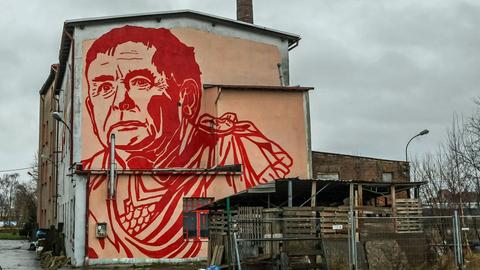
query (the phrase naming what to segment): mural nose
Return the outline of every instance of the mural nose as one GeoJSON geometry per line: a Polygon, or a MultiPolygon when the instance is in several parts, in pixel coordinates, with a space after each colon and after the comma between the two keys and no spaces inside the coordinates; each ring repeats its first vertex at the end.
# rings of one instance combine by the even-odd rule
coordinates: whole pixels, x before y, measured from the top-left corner
{"type": "Polygon", "coordinates": [[[124,96],[124,99],[119,103],[118,108],[121,110],[130,110],[134,108],[135,107],[135,103],[132,98],[129,97],[128,92],[126,92],[124,96]]]}

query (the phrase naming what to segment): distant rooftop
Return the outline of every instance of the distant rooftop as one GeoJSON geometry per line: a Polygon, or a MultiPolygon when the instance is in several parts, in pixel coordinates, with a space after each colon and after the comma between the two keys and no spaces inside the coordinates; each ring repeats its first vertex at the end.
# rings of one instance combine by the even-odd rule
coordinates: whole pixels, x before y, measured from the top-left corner
{"type": "Polygon", "coordinates": [[[312,151],[313,155],[315,153],[325,155],[331,155],[347,157],[353,158],[357,158],[373,160],[385,161],[394,162],[407,162],[404,160],[397,160],[387,159],[372,157],[363,156],[347,154],[336,153],[328,152],[316,151],[312,151]]]}

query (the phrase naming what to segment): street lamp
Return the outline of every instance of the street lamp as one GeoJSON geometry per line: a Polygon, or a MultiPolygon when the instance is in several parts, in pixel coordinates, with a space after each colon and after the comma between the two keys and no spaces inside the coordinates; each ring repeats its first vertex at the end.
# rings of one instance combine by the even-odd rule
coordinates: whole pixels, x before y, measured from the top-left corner
{"type": "Polygon", "coordinates": [[[408,142],[406,146],[405,151],[406,162],[408,162],[408,147],[411,141],[415,138],[419,136],[421,136],[425,135],[429,133],[429,130],[427,129],[425,129],[423,130],[416,135],[411,138],[408,142]]]}
{"type": "Polygon", "coordinates": [[[52,116],[55,120],[60,122],[65,125],[69,132],[72,137],[72,132],[69,126],[63,119],[60,113],[58,112],[52,112],[52,116]]]}
{"type": "Polygon", "coordinates": [[[51,158],[44,154],[41,154],[41,159],[44,159],[51,162],[51,163],[55,163],[51,158]]]}

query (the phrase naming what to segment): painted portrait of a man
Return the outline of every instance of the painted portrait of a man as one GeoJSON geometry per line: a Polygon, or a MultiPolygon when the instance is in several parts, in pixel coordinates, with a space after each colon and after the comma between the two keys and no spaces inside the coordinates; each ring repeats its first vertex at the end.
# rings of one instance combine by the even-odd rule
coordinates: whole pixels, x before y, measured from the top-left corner
{"type": "Polygon", "coordinates": [[[242,172],[238,177],[225,175],[189,173],[171,174],[140,174],[118,175],[115,198],[111,200],[106,197],[107,176],[103,175],[90,176],[88,184],[89,202],[88,218],[90,227],[99,222],[109,223],[107,238],[98,240],[89,231],[88,254],[89,258],[128,257],[146,257],[153,258],[194,257],[198,255],[204,242],[193,239],[185,239],[183,233],[182,198],[218,198],[212,188],[226,190],[230,194],[264,183],[286,177],[293,163],[291,156],[279,145],[265,136],[251,121],[239,119],[234,111],[218,116],[207,114],[200,115],[202,95],[201,69],[195,58],[195,49],[186,45],[167,29],[125,26],[113,29],[96,39],[86,50],[84,61],[84,104],[89,116],[86,121],[91,126],[99,147],[82,161],[84,169],[108,169],[110,135],[116,134],[115,159],[119,170],[180,169],[207,169],[226,165],[241,164],[242,172]]]}

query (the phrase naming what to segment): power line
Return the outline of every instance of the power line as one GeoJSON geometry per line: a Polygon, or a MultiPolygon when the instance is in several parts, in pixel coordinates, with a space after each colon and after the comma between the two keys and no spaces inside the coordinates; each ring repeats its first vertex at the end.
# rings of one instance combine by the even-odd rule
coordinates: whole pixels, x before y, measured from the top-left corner
{"type": "Polygon", "coordinates": [[[10,169],[0,170],[0,173],[5,172],[19,171],[31,169],[36,168],[33,166],[29,167],[19,168],[14,169],[10,169]]]}

